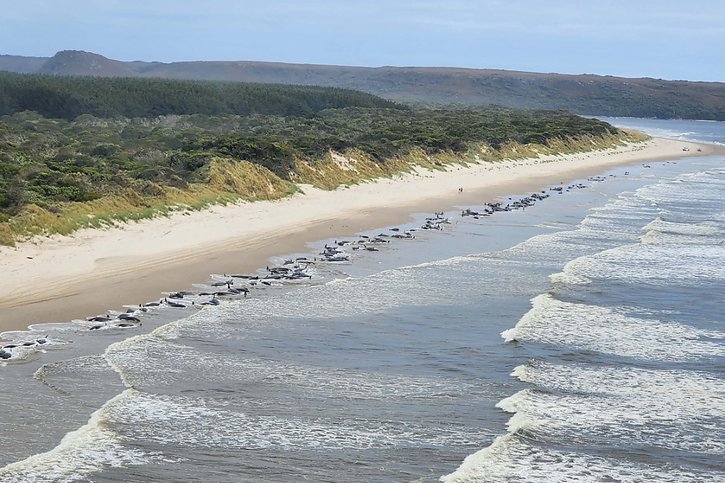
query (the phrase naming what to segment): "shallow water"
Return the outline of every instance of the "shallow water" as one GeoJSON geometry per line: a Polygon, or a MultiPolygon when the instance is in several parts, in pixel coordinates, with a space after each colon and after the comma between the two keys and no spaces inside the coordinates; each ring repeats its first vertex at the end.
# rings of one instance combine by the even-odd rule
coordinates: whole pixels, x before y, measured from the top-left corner
{"type": "MultiPolygon", "coordinates": [[[[415,240],[393,240],[375,252],[354,251],[352,264],[315,264],[313,279],[289,286],[255,288],[249,296],[197,309],[155,309],[143,315],[143,327],[89,331],[87,322],[38,327],[33,334],[9,334],[20,341],[47,336],[47,344],[13,350],[14,358],[0,367],[3,447],[0,455],[2,481],[391,481],[567,481],[714,481],[724,478],[725,350],[722,295],[725,291],[725,170],[720,156],[613,170],[601,181],[586,181],[587,188],[556,194],[523,211],[506,212],[478,220],[455,213],[443,231],[417,231],[415,240]]],[[[697,140],[699,124],[676,121],[669,128],[697,140]]],[[[702,138],[725,140],[724,123],[710,123],[702,138]]],[[[310,245],[315,253],[329,240],[310,245]]]]}

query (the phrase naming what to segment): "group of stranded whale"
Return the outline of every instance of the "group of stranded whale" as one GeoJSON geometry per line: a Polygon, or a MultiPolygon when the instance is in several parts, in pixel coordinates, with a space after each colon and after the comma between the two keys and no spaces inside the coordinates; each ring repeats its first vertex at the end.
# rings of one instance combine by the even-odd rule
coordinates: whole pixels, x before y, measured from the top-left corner
{"type": "Polygon", "coordinates": [[[278,266],[269,266],[255,274],[234,274],[212,275],[212,282],[200,285],[205,289],[198,291],[178,291],[170,293],[158,300],[130,308],[126,312],[115,315],[111,313],[88,318],[81,322],[90,330],[98,330],[116,328],[134,328],[142,325],[140,317],[149,310],[160,308],[183,308],[219,305],[222,298],[245,298],[256,289],[282,285],[289,282],[308,281],[313,278],[313,267],[319,263],[350,262],[352,254],[345,249],[349,247],[353,252],[360,250],[367,251],[379,251],[378,246],[390,243],[391,239],[414,239],[413,229],[400,233],[400,228],[391,228],[389,233],[381,233],[375,236],[362,235],[356,240],[336,240],[331,244],[325,244],[318,256],[310,257],[304,256],[285,260],[278,266]]]}
{"type": "Polygon", "coordinates": [[[381,233],[375,236],[361,235],[358,240],[335,240],[332,245],[325,244],[319,255],[315,260],[323,262],[349,262],[352,255],[343,248],[349,246],[353,252],[361,250],[365,251],[376,252],[380,250],[377,246],[391,243],[391,239],[414,239],[415,237],[412,232],[416,229],[410,229],[401,234],[399,228],[390,228],[391,234],[381,233]]]}
{"type": "Polygon", "coordinates": [[[0,360],[5,360],[13,358],[13,352],[15,349],[22,348],[26,349],[31,347],[35,347],[44,345],[48,343],[48,337],[42,337],[33,340],[25,341],[14,343],[10,343],[3,345],[0,349],[0,360]]]}
{"type": "MultiPolygon", "coordinates": [[[[110,313],[87,318],[79,323],[88,330],[93,331],[105,329],[128,329],[142,326],[142,315],[152,309],[163,308],[181,309],[213,305],[219,305],[222,298],[245,298],[254,290],[292,282],[312,280],[315,264],[350,263],[355,251],[376,252],[393,240],[410,240],[415,239],[416,228],[404,229],[395,227],[377,235],[361,235],[355,240],[338,240],[325,244],[317,256],[308,257],[304,256],[285,260],[278,266],[267,266],[265,270],[259,270],[257,274],[226,274],[219,276],[212,275],[212,282],[203,286],[205,290],[195,291],[180,291],[169,293],[159,300],[129,308],[125,313],[110,313]]],[[[517,199],[509,198],[505,201],[484,203],[481,210],[465,209],[461,212],[461,216],[476,219],[491,216],[498,212],[506,212],[526,209],[556,193],[560,194],[589,186],[582,183],[567,185],[562,184],[517,199]]],[[[6,344],[0,348],[0,360],[12,359],[17,348],[30,348],[53,343],[48,336],[31,340],[6,344]]],[[[426,217],[420,230],[441,230],[452,221],[442,212],[435,212],[432,216],[426,217]]],[[[606,178],[601,176],[588,177],[588,182],[603,182],[606,178]]]]}

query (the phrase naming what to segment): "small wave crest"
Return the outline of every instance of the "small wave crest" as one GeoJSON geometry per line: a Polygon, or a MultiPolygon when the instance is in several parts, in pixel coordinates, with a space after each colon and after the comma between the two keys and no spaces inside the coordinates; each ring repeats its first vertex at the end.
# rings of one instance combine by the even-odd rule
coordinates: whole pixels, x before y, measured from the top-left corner
{"type": "Polygon", "coordinates": [[[529,341],[648,360],[686,361],[725,356],[725,334],[719,331],[708,331],[673,322],[663,322],[652,319],[643,319],[627,315],[624,311],[580,303],[563,302],[543,293],[532,300],[532,309],[521,318],[514,328],[502,332],[501,336],[507,341],[529,341]]]}
{"type": "Polygon", "coordinates": [[[659,217],[643,228],[644,233],[640,239],[641,243],[653,245],[676,244],[713,245],[725,240],[725,233],[722,228],[712,221],[706,220],[698,222],[692,222],[686,223],[670,221],[666,221],[659,217]]]}
{"type": "Polygon", "coordinates": [[[384,420],[326,417],[278,416],[248,413],[220,406],[213,401],[197,398],[143,394],[135,394],[123,407],[119,407],[109,416],[115,423],[123,426],[136,439],[154,442],[158,444],[199,448],[217,448],[245,450],[270,448],[291,450],[298,449],[363,449],[405,446],[414,447],[436,445],[460,445],[473,446],[482,439],[490,438],[490,434],[482,434],[475,431],[441,427],[430,428],[422,425],[384,420]]]}
{"type": "Polygon", "coordinates": [[[698,483],[704,481],[712,481],[713,475],[693,470],[678,468],[671,465],[655,465],[642,462],[602,457],[574,450],[564,451],[544,447],[514,435],[507,435],[497,438],[494,444],[467,457],[456,471],[440,478],[442,483],[487,483],[495,481],[509,481],[538,483],[543,482],[571,482],[598,483],[604,481],[616,481],[626,483],[636,483],[646,481],[654,481],[666,483],[698,483]]]}
{"type": "Polygon", "coordinates": [[[108,401],[102,408],[92,414],[87,424],[65,435],[58,445],[48,452],[32,455],[24,460],[9,464],[0,469],[0,479],[7,482],[60,482],[87,481],[92,474],[108,467],[142,465],[152,462],[159,455],[151,455],[140,450],[124,446],[122,437],[110,429],[106,423],[106,417],[111,407],[128,398],[129,390],[108,401]]]}
{"type": "Polygon", "coordinates": [[[642,481],[687,482],[715,481],[719,477],[709,469],[671,464],[672,452],[690,455],[694,460],[705,455],[725,456],[725,443],[717,435],[722,429],[721,413],[725,398],[725,384],[717,375],[685,371],[640,369],[631,367],[572,364],[556,364],[533,361],[515,368],[512,375],[541,389],[525,389],[499,402],[496,406],[513,415],[507,424],[508,433],[497,438],[493,444],[467,457],[454,472],[439,478],[444,483],[471,483],[497,481],[539,482],[544,481],[577,481],[592,482],[607,481],[638,482],[642,481]],[[592,448],[609,447],[613,438],[620,449],[607,458],[592,448]],[[653,449],[644,461],[640,456],[648,448],[653,449]]]}

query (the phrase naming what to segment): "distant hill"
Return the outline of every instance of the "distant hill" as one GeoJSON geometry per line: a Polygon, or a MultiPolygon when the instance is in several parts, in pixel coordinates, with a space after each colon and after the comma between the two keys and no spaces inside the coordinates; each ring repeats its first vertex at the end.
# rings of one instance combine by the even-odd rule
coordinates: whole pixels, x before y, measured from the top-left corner
{"type": "Polygon", "coordinates": [[[725,83],[709,82],[672,81],[646,78],[633,79],[607,76],[554,74],[480,69],[418,67],[381,67],[377,68],[239,61],[230,62],[212,61],[163,63],[157,62],[119,62],[88,52],[62,51],[39,66],[36,58],[0,56],[0,70],[47,73],[58,75],[89,75],[109,77],[154,77],[178,79],[215,80],[343,87],[367,92],[397,101],[418,104],[500,105],[519,108],[566,109],[576,113],[598,115],[725,120],[725,83]]]}
{"type": "Polygon", "coordinates": [[[92,53],[80,51],[62,51],[46,61],[37,71],[37,73],[53,75],[76,76],[117,77],[132,77],[138,75],[125,62],[112,60],[100,55],[92,53]]]}
{"type": "Polygon", "coordinates": [[[40,71],[38,70],[50,59],[43,57],[31,57],[8,55],[0,55],[0,71],[5,71],[21,73],[32,73],[40,71]]]}

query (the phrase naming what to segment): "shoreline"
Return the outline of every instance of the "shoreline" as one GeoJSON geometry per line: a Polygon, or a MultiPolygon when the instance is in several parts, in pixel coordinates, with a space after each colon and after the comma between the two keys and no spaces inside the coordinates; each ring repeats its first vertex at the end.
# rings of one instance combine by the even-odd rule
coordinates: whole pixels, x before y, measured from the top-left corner
{"type": "Polygon", "coordinates": [[[449,210],[456,206],[479,205],[501,196],[543,189],[551,185],[599,174],[614,167],[691,157],[725,153],[725,148],[714,145],[658,138],[649,141],[601,151],[450,167],[448,171],[420,170],[390,179],[386,178],[332,191],[324,191],[303,185],[304,195],[299,194],[280,200],[217,206],[198,212],[177,213],[170,216],[121,225],[110,229],[85,229],[65,237],[57,236],[24,242],[13,248],[0,246],[0,272],[5,275],[0,281],[0,331],[21,330],[32,324],[69,321],[158,298],[163,291],[184,289],[209,278],[210,273],[249,272],[264,266],[269,257],[309,251],[308,243],[332,237],[350,236],[362,231],[410,221],[412,212],[449,210]]]}

